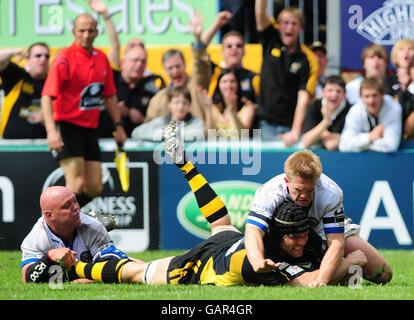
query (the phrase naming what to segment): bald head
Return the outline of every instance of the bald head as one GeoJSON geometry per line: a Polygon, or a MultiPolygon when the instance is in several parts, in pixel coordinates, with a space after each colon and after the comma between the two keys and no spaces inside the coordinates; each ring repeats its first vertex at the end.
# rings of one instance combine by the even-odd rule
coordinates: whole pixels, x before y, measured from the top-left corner
{"type": "Polygon", "coordinates": [[[71,197],[73,194],[68,188],[61,186],[51,186],[53,187],[49,187],[41,194],[40,201],[40,206],[43,213],[48,212],[54,211],[59,203],[60,202],[64,199],[71,197]]]}
{"type": "Polygon", "coordinates": [[[72,235],[75,229],[81,224],[80,217],[80,207],[73,192],[67,188],[62,186],[52,186],[43,191],[40,198],[40,205],[46,222],[51,229],[57,234],[67,238],[72,235]]]}
{"type": "Polygon", "coordinates": [[[74,26],[75,28],[78,24],[87,23],[93,23],[97,28],[97,22],[93,16],[88,13],[85,12],[85,13],[80,14],[75,18],[74,22],[74,26]]]}
{"type": "Polygon", "coordinates": [[[132,38],[128,40],[125,46],[125,54],[131,49],[137,47],[142,47],[144,49],[145,47],[144,42],[139,38],[132,38]]]}
{"type": "Polygon", "coordinates": [[[76,17],[72,31],[75,41],[77,44],[86,50],[91,51],[93,43],[98,34],[97,26],[97,22],[90,14],[86,13],[82,13],[76,17]]]}
{"type": "Polygon", "coordinates": [[[127,83],[139,81],[143,77],[146,68],[147,58],[147,54],[144,48],[139,46],[135,46],[137,47],[132,48],[126,52],[124,58],[122,62],[122,76],[127,83]]]}

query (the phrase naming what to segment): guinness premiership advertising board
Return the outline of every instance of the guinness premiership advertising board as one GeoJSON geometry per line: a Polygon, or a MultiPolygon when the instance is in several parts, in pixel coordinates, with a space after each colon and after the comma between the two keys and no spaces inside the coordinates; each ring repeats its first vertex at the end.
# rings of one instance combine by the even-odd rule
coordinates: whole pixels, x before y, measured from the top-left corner
{"type": "MultiPolygon", "coordinates": [[[[118,248],[128,252],[136,252],[158,248],[159,244],[158,174],[158,167],[153,161],[152,152],[127,152],[129,160],[130,180],[130,188],[126,193],[122,190],[114,158],[114,152],[106,152],[102,153],[102,167],[104,188],[102,194],[81,209],[82,213],[92,210],[99,210],[114,216],[118,227],[109,233],[118,248]]],[[[22,241],[41,215],[39,200],[41,192],[49,186],[65,184],[62,170],[52,158],[50,152],[38,151],[20,151],[16,152],[0,152],[0,188],[1,192],[0,213],[0,250],[18,250],[22,241]]]]}

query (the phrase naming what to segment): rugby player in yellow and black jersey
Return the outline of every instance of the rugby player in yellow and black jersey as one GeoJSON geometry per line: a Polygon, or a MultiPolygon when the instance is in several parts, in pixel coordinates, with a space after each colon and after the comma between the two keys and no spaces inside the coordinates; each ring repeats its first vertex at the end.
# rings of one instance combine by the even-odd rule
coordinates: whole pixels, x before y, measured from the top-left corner
{"type": "Polygon", "coordinates": [[[49,64],[49,49],[47,45],[43,43],[35,43],[30,46],[27,51],[19,48],[5,48],[0,50],[0,76],[5,95],[1,110],[0,137],[11,139],[23,139],[46,138],[46,132],[43,123],[43,119],[40,107],[40,102],[41,92],[48,72],[49,64]],[[27,61],[25,69],[10,61],[14,56],[18,59],[24,58],[27,54],[27,61]]]}
{"type": "MultiPolygon", "coordinates": [[[[294,285],[309,286],[316,279],[321,260],[324,254],[324,244],[320,237],[310,229],[310,222],[308,216],[307,209],[296,205],[293,201],[285,203],[278,207],[264,241],[265,253],[266,258],[275,262],[273,267],[259,273],[254,271],[248,260],[244,244],[244,236],[232,225],[225,205],[192,163],[187,161],[183,150],[178,150],[175,138],[175,123],[170,124],[164,131],[166,153],[170,155],[180,168],[188,182],[194,194],[201,212],[210,224],[212,232],[212,236],[181,256],[169,257],[145,263],[132,262],[126,259],[94,263],[88,263],[78,262],[75,269],[76,276],[100,282],[114,282],[156,284],[213,284],[219,286],[224,286],[245,284],[252,285],[294,285]]],[[[352,265],[364,265],[366,258],[362,252],[357,250],[346,257],[336,271],[331,282],[335,284],[347,277],[348,268],[352,265]]]]}

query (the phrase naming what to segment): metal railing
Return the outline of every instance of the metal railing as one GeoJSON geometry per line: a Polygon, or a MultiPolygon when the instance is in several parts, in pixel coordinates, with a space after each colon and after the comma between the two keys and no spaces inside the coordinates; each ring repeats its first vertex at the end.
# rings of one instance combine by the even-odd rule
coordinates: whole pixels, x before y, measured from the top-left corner
{"type": "Polygon", "coordinates": [[[279,13],[283,8],[288,7],[298,7],[304,13],[306,22],[305,27],[303,31],[300,36],[300,42],[307,44],[311,44],[315,41],[319,41],[326,44],[326,15],[327,9],[326,11],[327,0],[275,0],[273,1],[269,1],[268,9],[271,14],[275,17],[277,17],[279,13]]]}

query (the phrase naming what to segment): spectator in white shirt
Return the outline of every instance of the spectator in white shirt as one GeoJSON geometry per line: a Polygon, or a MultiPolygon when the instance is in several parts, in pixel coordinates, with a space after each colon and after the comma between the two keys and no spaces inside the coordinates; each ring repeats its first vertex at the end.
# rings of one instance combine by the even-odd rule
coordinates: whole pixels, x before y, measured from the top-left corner
{"type": "Polygon", "coordinates": [[[347,115],[344,128],[341,134],[339,146],[339,150],[345,152],[357,152],[367,150],[382,152],[394,152],[398,150],[400,144],[402,133],[402,109],[400,104],[390,96],[384,94],[384,89],[382,84],[377,78],[370,78],[362,80],[360,91],[360,100],[351,108],[347,115]]]}
{"type": "Polygon", "coordinates": [[[377,44],[370,44],[364,48],[361,54],[361,60],[364,70],[364,76],[359,76],[351,81],[346,85],[346,97],[348,102],[352,105],[358,101],[360,97],[360,86],[364,78],[369,78],[373,77],[379,79],[377,80],[383,81],[386,76],[387,66],[389,58],[388,53],[385,47],[381,45],[377,44]]]}

